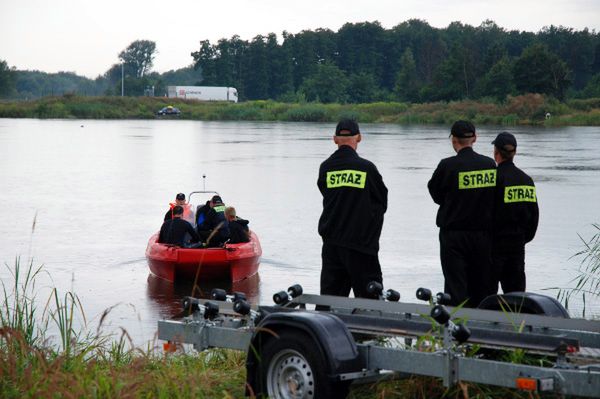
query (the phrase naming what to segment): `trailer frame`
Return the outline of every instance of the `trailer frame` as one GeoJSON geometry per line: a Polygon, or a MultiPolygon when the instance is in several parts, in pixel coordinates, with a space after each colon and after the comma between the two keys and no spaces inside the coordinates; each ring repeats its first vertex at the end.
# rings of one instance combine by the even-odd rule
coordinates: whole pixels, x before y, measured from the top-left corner
{"type": "Polygon", "coordinates": [[[169,343],[191,344],[198,351],[214,348],[226,348],[247,352],[248,382],[255,392],[261,393],[261,383],[257,378],[261,351],[280,334],[295,330],[318,350],[326,361],[327,380],[334,384],[348,384],[392,372],[399,376],[418,375],[441,378],[445,387],[451,387],[460,381],[533,391],[590,397],[600,397],[600,321],[562,318],[474,309],[449,308],[454,320],[462,320],[476,334],[480,334],[482,345],[512,351],[516,346],[523,345],[525,351],[548,356],[553,367],[543,367],[465,356],[465,345],[456,343],[448,326],[436,325],[428,315],[431,306],[418,304],[303,294],[279,306],[254,306],[247,316],[235,313],[232,302],[209,301],[219,307],[218,316],[206,319],[200,306],[183,320],[162,320],[158,322],[158,338],[169,343]],[[429,351],[415,351],[414,340],[429,334],[434,337],[437,331],[440,344],[429,351]],[[404,345],[384,346],[380,337],[404,338],[404,345]],[[314,306],[329,309],[325,311],[310,309],[314,306]],[[425,325],[432,327],[426,331],[422,330],[425,325]]]}

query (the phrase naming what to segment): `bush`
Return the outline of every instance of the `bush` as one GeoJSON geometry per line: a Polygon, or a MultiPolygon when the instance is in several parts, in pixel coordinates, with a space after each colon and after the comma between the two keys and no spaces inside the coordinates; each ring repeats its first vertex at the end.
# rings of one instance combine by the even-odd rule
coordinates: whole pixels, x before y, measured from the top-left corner
{"type": "Polygon", "coordinates": [[[328,121],[326,109],[323,105],[311,104],[299,106],[297,107],[291,108],[286,112],[282,115],[284,121],[309,122],[323,122],[328,121]]]}
{"type": "Polygon", "coordinates": [[[545,99],[543,95],[539,94],[527,94],[513,97],[509,95],[505,109],[506,114],[515,114],[522,118],[526,118],[533,119],[534,115],[545,115],[545,99]]]}

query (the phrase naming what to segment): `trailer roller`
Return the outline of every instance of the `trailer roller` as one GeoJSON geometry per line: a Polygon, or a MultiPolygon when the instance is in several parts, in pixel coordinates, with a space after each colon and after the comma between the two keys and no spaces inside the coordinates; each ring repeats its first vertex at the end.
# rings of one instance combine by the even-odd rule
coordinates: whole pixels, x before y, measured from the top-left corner
{"type": "Polygon", "coordinates": [[[283,305],[289,302],[291,298],[295,298],[303,294],[303,290],[302,285],[296,284],[289,287],[286,291],[282,291],[278,292],[273,295],[273,300],[275,304],[279,305],[283,305]]]}
{"type": "Polygon", "coordinates": [[[211,292],[211,299],[215,300],[220,301],[234,302],[238,300],[246,300],[246,295],[242,292],[234,292],[230,295],[223,289],[218,288],[214,288],[211,292]]]}
{"type": "Polygon", "coordinates": [[[370,281],[367,285],[366,289],[369,294],[376,296],[381,300],[386,300],[392,302],[398,302],[400,299],[400,293],[392,289],[389,289],[384,292],[383,290],[384,288],[381,283],[374,281],[370,281]]]}

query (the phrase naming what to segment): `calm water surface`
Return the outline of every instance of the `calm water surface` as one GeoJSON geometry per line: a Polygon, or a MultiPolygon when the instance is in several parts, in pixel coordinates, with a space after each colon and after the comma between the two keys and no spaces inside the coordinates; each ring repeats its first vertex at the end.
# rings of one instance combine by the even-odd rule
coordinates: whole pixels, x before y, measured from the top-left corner
{"type": "MultiPolygon", "coordinates": [[[[233,205],[259,235],[264,252],[258,276],[233,287],[224,282],[214,284],[225,288],[246,291],[254,303],[271,303],[272,294],[294,283],[301,283],[307,292],[318,293],[321,243],[316,226],[321,209],[321,198],[316,186],[319,163],[335,150],[331,137],[334,124],[206,122],[165,120],[149,121],[106,121],[20,120],[0,119],[0,261],[12,266],[17,255],[43,265],[46,273],[37,288],[42,299],[50,287],[75,292],[81,299],[89,325],[96,326],[102,312],[112,306],[106,328],[124,327],[138,344],[154,338],[157,320],[178,314],[180,297],[191,292],[190,285],[172,285],[149,275],[144,253],[149,236],[159,229],[166,209],[176,193],[203,189],[202,174],[206,174],[206,189],[219,191],[227,204],[233,205]]],[[[579,261],[570,257],[583,248],[578,235],[591,236],[591,223],[598,222],[598,201],[600,197],[600,127],[537,128],[519,127],[511,129],[520,142],[516,162],[536,181],[541,211],[539,233],[527,248],[526,266],[529,291],[553,294],[545,288],[567,285],[574,275],[579,261]]],[[[412,301],[417,287],[424,286],[436,291],[443,289],[435,216],[437,207],[429,197],[426,185],[440,158],[452,155],[447,126],[406,126],[363,124],[364,139],[358,153],[377,165],[389,190],[389,206],[381,239],[380,258],[386,287],[400,291],[405,301],[412,301]]],[[[502,128],[481,128],[475,150],[491,156],[491,141],[502,128]]],[[[6,266],[0,272],[3,283],[12,281],[6,266]]],[[[213,285],[202,284],[207,292],[213,285]]]]}

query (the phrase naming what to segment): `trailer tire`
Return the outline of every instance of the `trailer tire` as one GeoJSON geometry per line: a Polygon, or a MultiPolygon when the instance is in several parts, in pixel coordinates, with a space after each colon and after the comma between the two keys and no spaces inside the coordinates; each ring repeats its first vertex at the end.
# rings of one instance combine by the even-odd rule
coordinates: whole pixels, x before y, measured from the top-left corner
{"type": "Polygon", "coordinates": [[[300,331],[285,329],[278,333],[278,338],[272,337],[262,346],[260,363],[254,370],[256,374],[254,380],[257,384],[255,394],[259,397],[267,397],[274,399],[300,398],[305,399],[346,398],[349,387],[349,381],[332,381],[328,376],[325,366],[326,360],[316,344],[308,335],[300,331]]]}

